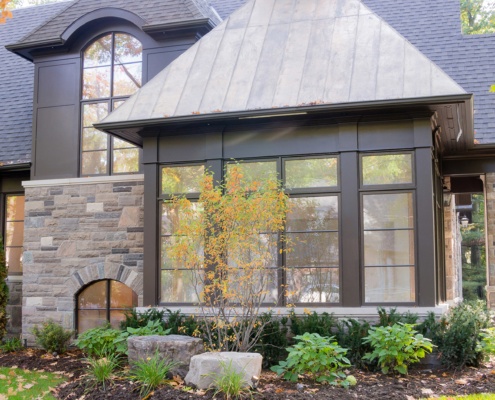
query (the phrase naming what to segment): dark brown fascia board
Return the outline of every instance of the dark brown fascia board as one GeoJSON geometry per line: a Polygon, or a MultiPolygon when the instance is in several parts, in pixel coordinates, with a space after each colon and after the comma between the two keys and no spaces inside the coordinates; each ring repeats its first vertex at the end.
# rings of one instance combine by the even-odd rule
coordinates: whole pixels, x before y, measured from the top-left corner
{"type": "Polygon", "coordinates": [[[168,23],[156,25],[148,25],[142,27],[143,31],[151,36],[155,36],[163,34],[175,33],[179,33],[185,31],[199,31],[202,35],[212,30],[216,25],[208,18],[202,18],[204,19],[187,20],[179,21],[168,23]]]}
{"type": "Polygon", "coordinates": [[[5,46],[7,50],[17,54],[22,57],[32,62],[33,61],[33,57],[30,52],[32,50],[42,48],[50,48],[63,46],[66,42],[60,38],[55,40],[53,39],[48,40],[25,43],[17,44],[13,44],[5,46]]]}
{"type": "MultiPolygon", "coordinates": [[[[94,124],[94,127],[121,138],[125,138],[135,144],[142,143],[142,139],[138,133],[144,128],[176,124],[196,123],[251,118],[261,118],[297,115],[302,113],[311,114],[315,114],[327,112],[365,110],[385,108],[404,108],[410,106],[431,106],[445,104],[459,104],[472,105],[473,94],[465,93],[467,94],[401,99],[358,102],[350,103],[328,104],[302,105],[298,107],[288,107],[252,110],[233,112],[198,114],[166,118],[158,118],[142,120],[123,121],[108,123],[100,123],[94,124]],[[125,133],[130,130],[134,133],[125,133]]],[[[465,112],[469,116],[472,112],[472,106],[465,112]]]]}
{"type": "Polygon", "coordinates": [[[0,165],[0,172],[9,171],[23,171],[30,170],[31,166],[31,165],[30,161],[29,163],[9,164],[0,165]]]}

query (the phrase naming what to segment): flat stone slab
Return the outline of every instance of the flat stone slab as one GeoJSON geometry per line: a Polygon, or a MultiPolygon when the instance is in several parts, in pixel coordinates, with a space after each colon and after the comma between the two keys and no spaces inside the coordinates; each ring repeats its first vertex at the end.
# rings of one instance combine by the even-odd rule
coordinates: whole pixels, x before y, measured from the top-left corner
{"type": "Polygon", "coordinates": [[[181,335],[169,335],[165,336],[155,335],[149,336],[136,336],[128,338],[128,358],[130,366],[137,361],[146,359],[153,356],[158,352],[162,358],[173,361],[178,363],[178,366],[172,369],[172,374],[181,376],[183,379],[188,371],[191,358],[196,355],[200,354],[204,352],[204,347],[202,339],[195,338],[181,335]]]}
{"type": "Polygon", "coordinates": [[[185,378],[186,384],[193,385],[199,389],[207,389],[213,386],[214,379],[221,375],[226,367],[232,366],[236,372],[242,373],[245,381],[248,386],[253,386],[253,377],[260,377],[262,366],[262,355],[255,353],[219,352],[210,352],[197,355],[192,357],[188,373],[185,378]]]}

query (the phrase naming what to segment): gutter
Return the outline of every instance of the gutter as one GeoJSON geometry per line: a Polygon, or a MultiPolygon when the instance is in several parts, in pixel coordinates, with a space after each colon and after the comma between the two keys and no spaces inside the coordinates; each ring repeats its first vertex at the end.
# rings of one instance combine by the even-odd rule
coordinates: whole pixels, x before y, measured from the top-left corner
{"type": "Polygon", "coordinates": [[[296,115],[303,113],[307,114],[334,111],[347,111],[373,109],[379,108],[416,106],[420,105],[429,106],[443,104],[462,103],[472,101],[473,95],[467,93],[456,95],[414,98],[371,101],[347,103],[331,104],[313,104],[287,107],[227,112],[187,115],[165,118],[156,118],[130,121],[102,122],[93,125],[95,128],[109,133],[135,128],[141,128],[178,123],[205,122],[232,119],[261,118],[296,115]]]}
{"type": "Polygon", "coordinates": [[[30,162],[28,163],[12,164],[0,165],[0,172],[7,171],[21,171],[28,170],[30,169],[32,164],[30,162]]]}

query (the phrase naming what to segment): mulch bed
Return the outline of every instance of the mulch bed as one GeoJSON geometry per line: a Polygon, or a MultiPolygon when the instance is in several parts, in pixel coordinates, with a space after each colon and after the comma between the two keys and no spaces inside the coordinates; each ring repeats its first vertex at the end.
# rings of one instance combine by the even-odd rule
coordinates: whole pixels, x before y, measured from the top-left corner
{"type": "MultiPolygon", "coordinates": [[[[309,382],[303,382],[296,384],[283,381],[272,372],[264,371],[257,389],[247,397],[257,400],[270,400],[279,399],[290,400],[323,399],[337,399],[341,400],[352,399],[409,400],[447,395],[454,395],[478,393],[495,393],[495,371],[490,363],[482,368],[467,368],[461,371],[449,371],[440,368],[434,370],[423,367],[412,367],[408,376],[386,376],[381,374],[355,370],[350,372],[356,377],[358,384],[354,387],[347,389],[325,385],[319,385],[309,382]]],[[[104,390],[98,389],[90,389],[84,376],[84,356],[76,350],[60,356],[49,355],[39,350],[28,349],[20,352],[0,355],[0,366],[61,373],[67,378],[67,382],[56,388],[54,394],[57,398],[67,400],[83,399],[88,400],[111,399],[140,399],[138,388],[135,384],[124,379],[117,379],[104,390]]],[[[165,386],[154,392],[148,399],[171,400],[213,399],[213,392],[192,391],[184,392],[184,384],[179,381],[175,387],[165,386]]],[[[221,395],[215,398],[222,399],[221,395]]]]}

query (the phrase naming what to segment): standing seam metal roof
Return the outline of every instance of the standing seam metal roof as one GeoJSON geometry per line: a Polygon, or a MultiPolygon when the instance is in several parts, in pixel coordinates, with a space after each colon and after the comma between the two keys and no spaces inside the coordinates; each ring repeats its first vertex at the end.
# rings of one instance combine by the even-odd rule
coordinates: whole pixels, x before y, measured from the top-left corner
{"type": "Polygon", "coordinates": [[[458,84],[384,21],[358,0],[253,0],[247,3],[188,50],[142,88],[128,101],[105,119],[103,123],[165,119],[182,116],[301,106],[315,104],[337,104],[367,101],[404,99],[462,94],[466,93],[458,84]]]}

